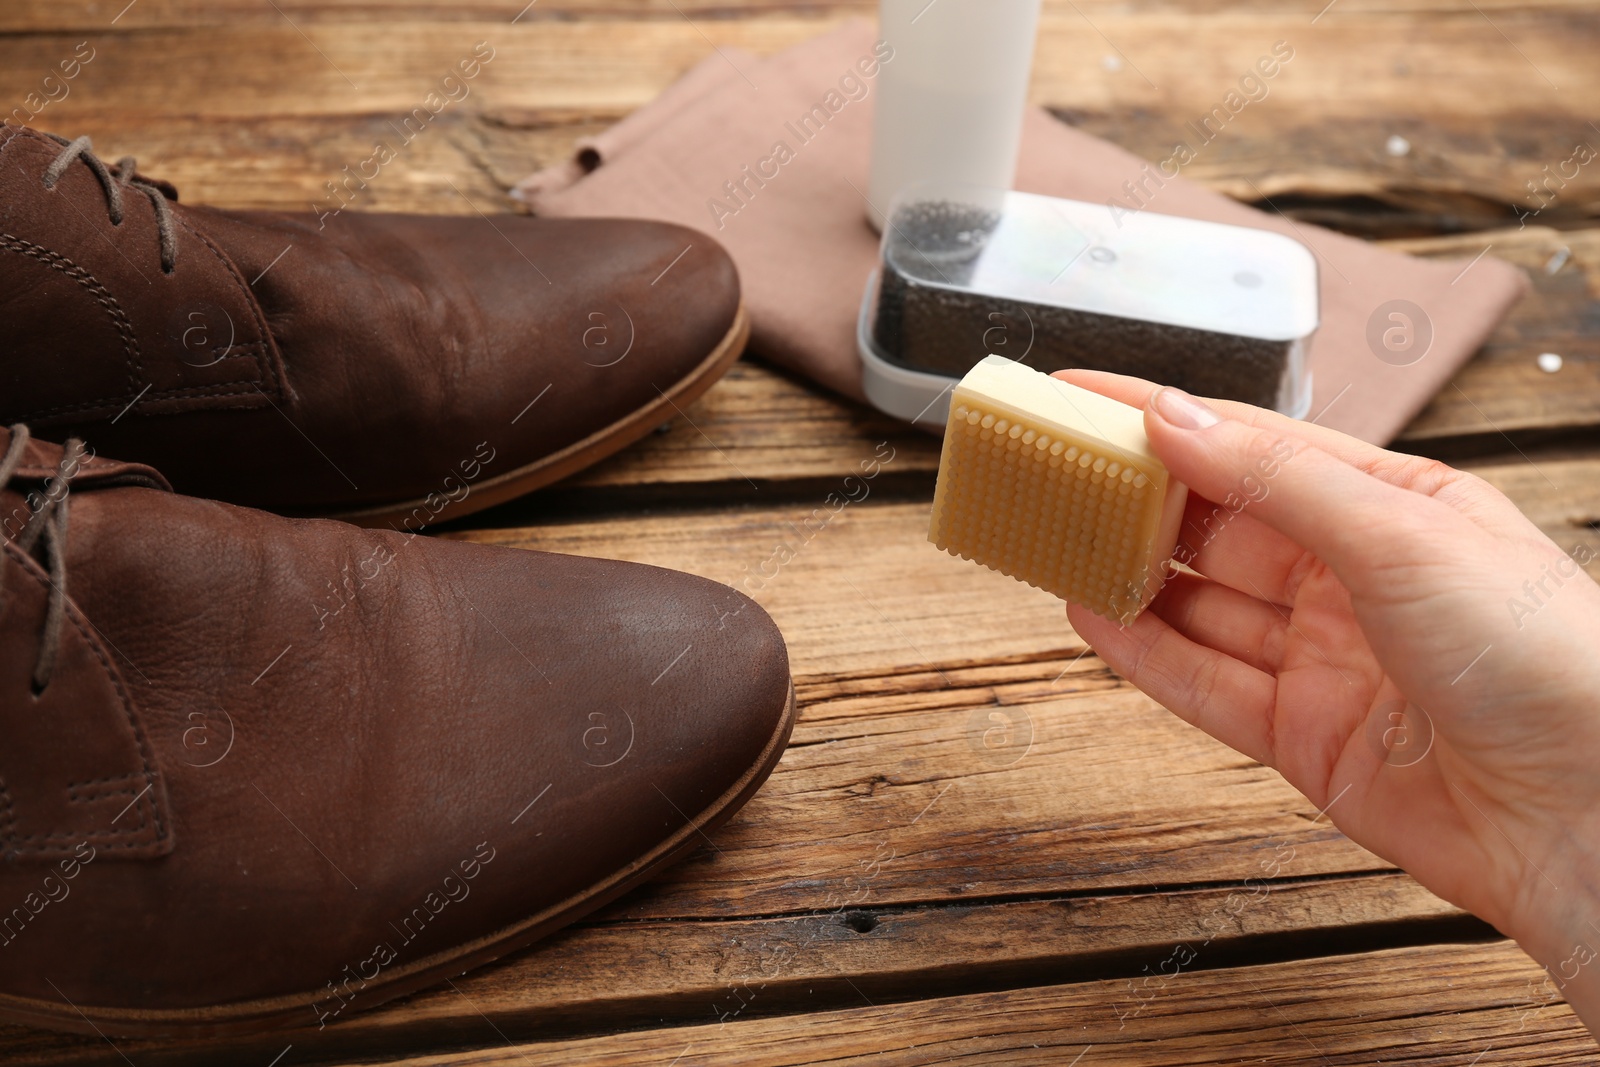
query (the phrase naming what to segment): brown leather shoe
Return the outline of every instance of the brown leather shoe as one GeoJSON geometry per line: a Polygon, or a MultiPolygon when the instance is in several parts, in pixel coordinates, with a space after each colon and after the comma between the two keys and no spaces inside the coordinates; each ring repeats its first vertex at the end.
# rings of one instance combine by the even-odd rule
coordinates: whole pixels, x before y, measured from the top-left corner
{"type": "Polygon", "coordinates": [[[97,451],[157,465],[185,493],[295,513],[336,514],[372,525],[421,526],[488,506],[549,483],[618,450],[668,419],[713,384],[741,353],[748,332],[733,262],[710,237],[678,226],[634,220],[402,216],[345,211],[298,214],[228,211],[180,205],[172,185],[137,175],[131,158],[107,168],[88,145],[6,125],[0,134],[0,337],[7,358],[0,384],[0,420],[85,438],[97,451]]]}
{"type": "Polygon", "coordinates": [[[752,795],[778,760],[793,723],[793,697],[782,638],[762,609],[725,586],[648,566],[450,542],[320,520],[294,520],[170,493],[152,467],[86,457],[0,430],[0,862],[0,1019],[108,1034],[219,1033],[269,1024],[322,1025],[516,949],[612,899],[698,844],[752,795]]]}

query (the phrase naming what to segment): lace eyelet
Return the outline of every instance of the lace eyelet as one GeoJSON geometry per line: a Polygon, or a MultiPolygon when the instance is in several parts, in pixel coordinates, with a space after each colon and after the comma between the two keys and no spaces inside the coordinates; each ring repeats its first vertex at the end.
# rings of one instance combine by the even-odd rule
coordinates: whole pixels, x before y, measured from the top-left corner
{"type": "MultiPolygon", "coordinates": [[[[166,186],[138,177],[136,160],[127,156],[112,170],[94,154],[88,136],[71,141],[52,135],[46,135],[64,146],[42,176],[42,184],[47,191],[53,191],[66,168],[75,160],[86,164],[105,191],[112,227],[120,227],[124,221],[123,198],[125,191],[137,192],[150,199],[155,212],[164,258],[173,242],[175,224],[165,192],[166,186]]],[[[170,276],[174,271],[164,264],[163,273],[170,276]]]]}
{"type": "MultiPolygon", "coordinates": [[[[62,629],[69,605],[65,591],[66,567],[67,515],[64,504],[73,479],[84,461],[87,450],[80,438],[69,438],[63,449],[53,478],[46,482],[46,502],[36,508],[29,504],[32,513],[10,547],[31,554],[41,543],[50,588],[37,657],[30,679],[30,694],[36,702],[43,696],[51,681],[61,647],[62,629]],[[59,495],[48,491],[51,484],[59,486],[59,495]]],[[[10,429],[10,439],[0,460],[0,486],[9,488],[20,467],[31,439],[27,426],[17,422],[10,429]]]]}

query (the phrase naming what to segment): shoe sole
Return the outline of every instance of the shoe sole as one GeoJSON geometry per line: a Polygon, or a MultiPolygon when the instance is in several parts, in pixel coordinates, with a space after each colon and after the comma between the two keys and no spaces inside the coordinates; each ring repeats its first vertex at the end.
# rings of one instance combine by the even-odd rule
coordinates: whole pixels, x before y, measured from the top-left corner
{"type": "MultiPolygon", "coordinates": [[[[796,718],[796,697],[791,681],[781,721],[755,764],[708,808],[643,857],[599,883],[515,925],[469,943],[424,958],[372,981],[361,990],[361,1012],[433,985],[517,951],[599,909],[678,861],[743,807],[767,779],[786,749],[796,718]]],[[[313,1004],[326,997],[326,986],[299,994],[199,1008],[158,1010],[141,1010],[65,1004],[0,994],[0,1022],[100,1036],[202,1039],[238,1036],[264,1030],[317,1023],[313,1004]]]]}
{"type": "Polygon", "coordinates": [[[537,490],[596,463],[643,437],[710,389],[740,357],[748,341],[750,326],[747,312],[741,302],[730,329],[712,352],[696,367],[659,398],[589,436],[535,462],[473,485],[466,496],[435,513],[428,506],[428,498],[335,514],[330,517],[368,527],[389,528],[421,512],[428,516],[425,526],[457,519],[537,490]]]}

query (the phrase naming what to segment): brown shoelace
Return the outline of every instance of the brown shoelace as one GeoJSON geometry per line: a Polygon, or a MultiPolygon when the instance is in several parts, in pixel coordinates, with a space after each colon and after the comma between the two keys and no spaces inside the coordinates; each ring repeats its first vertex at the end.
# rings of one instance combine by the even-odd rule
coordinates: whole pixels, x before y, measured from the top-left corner
{"type": "MultiPolygon", "coordinates": [[[[23,552],[30,555],[42,538],[51,589],[32,681],[35,694],[42,692],[49,683],[59,647],[66,610],[66,570],[65,557],[70,481],[77,471],[85,450],[82,440],[68,439],[53,479],[46,482],[42,502],[12,542],[23,552]]],[[[0,492],[7,488],[21,464],[31,435],[25,424],[11,426],[11,442],[0,462],[0,492]]]]}
{"type": "Polygon", "coordinates": [[[136,162],[133,156],[125,157],[118,162],[114,171],[94,154],[90,138],[86,135],[70,141],[63,137],[49,133],[45,135],[65,146],[45,171],[43,182],[46,189],[53,189],[71,164],[79,159],[94,173],[106,194],[111,222],[119,226],[123,220],[123,189],[137,190],[147,196],[154,207],[160,239],[161,266],[164,273],[172,274],[176,255],[176,227],[167,197],[159,187],[136,177],[136,162]]]}

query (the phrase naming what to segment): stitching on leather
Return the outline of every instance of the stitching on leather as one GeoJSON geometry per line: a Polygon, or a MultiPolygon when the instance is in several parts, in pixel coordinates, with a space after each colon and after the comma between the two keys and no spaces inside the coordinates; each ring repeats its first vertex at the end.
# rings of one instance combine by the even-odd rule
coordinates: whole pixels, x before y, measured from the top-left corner
{"type": "MultiPolygon", "coordinates": [[[[15,808],[10,792],[3,779],[0,779],[0,838],[6,837],[15,827],[16,821],[15,808]]],[[[0,144],[2,150],[4,144],[0,144]]]]}
{"type": "MultiPolygon", "coordinates": [[[[102,406],[120,404],[126,402],[126,394],[99,398],[74,404],[36,410],[26,417],[24,421],[57,415],[93,410],[102,406]]],[[[146,394],[153,400],[181,398],[190,395],[206,395],[218,390],[228,390],[240,384],[240,379],[194,386],[176,387],[146,394]]],[[[247,355],[249,350],[263,348],[261,342],[252,342],[248,344],[232,346],[247,355]]],[[[249,389],[217,395],[249,395],[249,389]]],[[[243,379],[254,384],[254,379],[243,379]]]]}
{"type": "Polygon", "coordinates": [[[0,233],[0,246],[42,262],[51,269],[64,274],[90,293],[95,300],[111,317],[123,339],[130,391],[136,392],[142,379],[142,368],[139,358],[137,340],[130,320],[114,296],[87,270],[65,256],[7,233],[0,233]]]}
{"type": "Polygon", "coordinates": [[[141,796],[143,790],[126,789],[92,796],[68,796],[69,805],[86,806],[107,801],[120,801],[125,797],[130,799],[141,796]]]}
{"type": "MultiPolygon", "coordinates": [[[[158,811],[156,822],[152,825],[149,813],[155,807],[150,803],[141,803],[133,806],[138,813],[139,822],[126,830],[103,830],[62,832],[22,835],[13,833],[6,836],[6,842],[43,842],[60,841],[64,842],[87,841],[97,843],[105,842],[107,847],[140,848],[159,842],[162,838],[158,811]],[[119,845],[114,842],[126,842],[119,845]]],[[[49,851],[52,846],[45,844],[8,847],[5,851],[19,855],[49,851]]]]}
{"type": "MultiPolygon", "coordinates": [[[[132,706],[131,699],[118,673],[85,627],[81,612],[69,597],[66,603],[66,616],[101,666],[117,695],[119,708],[126,718],[133,735],[147,784],[153,788],[159,782],[159,775],[151,764],[146,737],[132,706]]],[[[140,823],[130,831],[102,831],[89,835],[90,839],[102,837],[112,841],[141,834],[153,814],[154,832],[153,840],[106,847],[136,848],[163,841],[168,836],[160,807],[152,796],[134,805],[139,811],[140,823]]],[[[24,574],[43,587],[48,581],[37,571],[37,565],[10,542],[0,543],[0,550],[17,560],[24,574]]],[[[83,838],[81,834],[10,836],[9,840],[40,840],[83,838]]],[[[19,855],[48,851],[45,847],[36,848],[22,847],[8,850],[19,855]]]]}
{"type": "Polygon", "coordinates": [[[138,814],[138,823],[125,830],[105,830],[79,831],[24,835],[13,833],[5,835],[3,839],[7,844],[3,851],[18,855],[40,854],[51,851],[53,847],[48,842],[69,842],[86,841],[114,848],[143,848],[160,841],[164,836],[160,826],[159,813],[153,826],[149,814],[154,807],[151,802],[133,805],[138,814]],[[10,844],[16,842],[42,842],[36,845],[10,844]]]}
{"type": "MultiPolygon", "coordinates": [[[[247,381],[266,386],[281,400],[289,395],[280,362],[271,358],[273,350],[272,335],[257,300],[237,267],[213,241],[179,214],[174,219],[211,252],[225,272],[230,276],[253,320],[260,340],[237,346],[243,355],[249,355],[255,365],[255,376],[247,381]]],[[[130,395],[139,391],[144,373],[136,336],[127,317],[113,296],[79,265],[71,265],[83,275],[78,284],[97,287],[106,299],[99,301],[118,318],[119,332],[123,333],[129,370],[130,395]]],[[[166,390],[150,395],[151,400],[209,396],[222,397],[250,395],[247,391],[211,392],[216,386],[166,390]]],[[[23,421],[92,410],[99,405],[126,401],[126,396],[87,403],[41,410],[24,417],[23,421]]],[[[14,249],[46,262],[54,268],[71,274],[43,257],[52,256],[66,263],[71,261],[48,250],[7,234],[0,234],[0,246],[8,240],[27,247],[14,249]]],[[[17,138],[29,134],[42,142],[42,136],[26,127],[12,127],[8,121],[0,124],[11,132],[0,144],[1,153],[17,138]]]]}
{"type": "Polygon", "coordinates": [[[131,774],[123,774],[123,775],[84,780],[68,783],[67,788],[71,790],[82,790],[99,786],[128,783],[132,780],[138,780],[138,776],[131,774]]]}
{"type": "Polygon", "coordinates": [[[108,790],[87,795],[68,793],[69,803],[87,805],[110,799],[126,796],[140,796],[144,789],[125,788],[125,789],[108,790]]]}
{"type": "Polygon", "coordinates": [[[68,783],[66,789],[69,803],[87,804],[117,796],[136,796],[148,787],[148,782],[139,775],[131,774],[80,782],[68,783]],[[142,783],[137,789],[134,783],[142,783]]]}
{"type": "MultiPolygon", "coordinates": [[[[88,271],[65,256],[7,233],[0,233],[0,246],[28,256],[69,277],[86,289],[112,318],[123,340],[130,390],[127,395],[74,405],[65,405],[31,412],[24,420],[91,410],[99,405],[125,401],[128,395],[139,392],[144,375],[138,342],[131,321],[114,296],[88,271]]],[[[236,346],[242,355],[250,355],[256,374],[245,381],[269,385],[281,398],[283,390],[277,376],[271,373],[266,358],[270,336],[258,305],[238,271],[210,239],[180,217],[181,225],[211,251],[239,288],[262,340],[236,346]]],[[[239,384],[235,381],[208,386],[163,390],[150,395],[151,400],[182,397],[248,395],[244,393],[213,393],[213,389],[239,384]]],[[[18,129],[0,145],[0,152],[21,133],[18,129]]]]}
{"type": "MultiPolygon", "coordinates": [[[[144,403],[169,399],[182,399],[194,397],[205,397],[222,398],[238,396],[264,396],[259,387],[250,389],[236,389],[237,382],[224,382],[211,385],[186,387],[148,394],[144,403]]],[[[65,405],[33,412],[19,421],[34,422],[44,419],[93,411],[124,402],[126,397],[112,397],[71,405],[65,405]]]]}
{"type": "Polygon", "coordinates": [[[136,795],[143,790],[128,788],[120,788],[118,789],[102,789],[84,793],[75,792],[69,789],[69,800],[75,803],[91,803],[111,797],[127,795],[136,795]]]}
{"type": "MultiPolygon", "coordinates": [[[[71,841],[83,839],[105,838],[108,842],[146,837],[145,831],[150,822],[145,810],[146,805],[135,805],[140,814],[138,824],[127,831],[117,830],[99,830],[83,832],[62,832],[43,834],[21,835],[11,835],[10,841],[71,841]]],[[[140,847],[150,844],[153,840],[135,840],[131,847],[140,847]]],[[[26,848],[10,850],[14,852],[25,852],[26,848]]]]}
{"type": "MultiPolygon", "coordinates": [[[[153,834],[146,832],[152,828],[144,803],[135,807],[139,812],[139,823],[127,830],[94,830],[25,835],[12,834],[5,839],[9,842],[49,842],[53,841],[74,842],[83,840],[112,843],[121,841],[127,843],[117,847],[140,848],[160,841],[159,831],[153,834]]],[[[49,844],[10,846],[3,851],[21,855],[49,850],[49,844]]]]}
{"type": "MultiPolygon", "coordinates": [[[[81,612],[69,598],[66,615],[102,666],[118,694],[120,707],[126,717],[135,740],[146,782],[153,789],[158,783],[158,775],[151,763],[147,741],[141,724],[133,711],[131,699],[118,673],[105,655],[102,649],[85,628],[81,612]]],[[[152,795],[142,805],[136,804],[141,812],[141,821],[138,829],[142,830],[145,820],[144,807],[148,806],[153,816],[156,840],[164,839],[167,832],[162,820],[160,808],[152,795]]]]}
{"type": "Polygon", "coordinates": [[[213,366],[225,362],[260,358],[252,353],[265,347],[259,342],[252,342],[245,344],[216,345],[210,350],[213,357],[213,366]]]}
{"type": "Polygon", "coordinates": [[[177,216],[179,222],[211,251],[221,265],[234,279],[247,306],[250,310],[262,341],[258,342],[262,347],[256,358],[258,383],[269,384],[281,400],[285,393],[285,384],[280,375],[271,373],[276,367],[269,367],[265,359],[267,343],[271,336],[254,294],[230,259],[207,237],[181,216],[177,216]]]}

